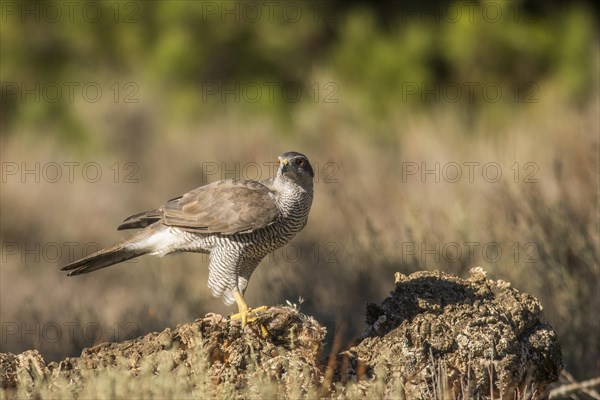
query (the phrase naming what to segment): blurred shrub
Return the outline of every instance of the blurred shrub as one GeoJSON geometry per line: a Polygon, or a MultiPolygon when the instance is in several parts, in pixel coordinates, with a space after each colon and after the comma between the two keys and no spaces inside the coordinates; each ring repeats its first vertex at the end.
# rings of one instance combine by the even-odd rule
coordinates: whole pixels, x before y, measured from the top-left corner
{"type": "MultiPolygon", "coordinates": [[[[86,134],[84,124],[77,124],[77,113],[64,96],[56,103],[41,102],[35,105],[15,93],[11,84],[24,82],[31,88],[38,82],[81,82],[119,77],[143,83],[145,97],[158,97],[166,106],[165,113],[175,120],[198,117],[229,106],[265,113],[271,117],[284,116],[298,104],[316,100],[311,96],[304,96],[300,101],[281,90],[287,84],[309,93],[317,85],[323,90],[324,82],[313,82],[315,68],[326,72],[344,92],[376,117],[407,107],[429,108],[449,99],[456,99],[468,109],[493,104],[494,86],[489,94],[483,89],[487,82],[503,89],[502,103],[514,104],[534,95],[546,81],[556,83],[564,95],[577,102],[584,102],[598,83],[594,28],[597,22],[587,8],[579,3],[570,3],[532,14],[521,2],[429,2],[430,10],[418,2],[353,5],[341,2],[289,2],[300,11],[300,19],[281,12],[288,2],[267,6],[262,4],[226,1],[204,2],[138,2],[97,2],[102,17],[92,23],[76,11],[71,21],[64,17],[55,22],[27,15],[3,15],[2,42],[2,80],[3,128],[14,123],[44,126],[51,120],[71,128],[63,132],[67,141],[81,141],[86,134]],[[256,84],[262,91],[260,95],[239,92],[254,89],[256,84]]],[[[18,7],[30,10],[43,9],[44,1],[26,1],[18,7]]]]}
{"type": "Polygon", "coordinates": [[[429,107],[441,102],[457,102],[472,107],[482,103],[497,106],[496,101],[520,105],[534,98],[540,87],[549,81],[557,82],[561,91],[572,100],[580,102],[593,94],[593,83],[597,83],[595,59],[589,55],[595,54],[594,19],[584,8],[571,7],[563,14],[552,15],[544,19],[527,13],[518,7],[519,3],[484,2],[477,6],[472,3],[447,3],[447,7],[419,14],[411,18],[406,15],[390,28],[379,27],[372,11],[365,9],[349,13],[341,26],[339,40],[332,48],[332,66],[349,87],[369,102],[373,111],[394,109],[401,105],[429,107]],[[502,95],[495,94],[496,87],[503,91],[502,95]]]}

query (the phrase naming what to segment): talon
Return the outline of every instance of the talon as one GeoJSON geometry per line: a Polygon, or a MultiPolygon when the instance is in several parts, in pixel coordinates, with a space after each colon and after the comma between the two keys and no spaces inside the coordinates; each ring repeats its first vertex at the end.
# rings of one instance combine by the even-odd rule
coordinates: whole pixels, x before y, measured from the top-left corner
{"type": "Polygon", "coordinates": [[[261,337],[264,339],[266,339],[269,335],[269,333],[265,326],[261,323],[260,325],[259,323],[261,337]]]}
{"type": "MultiPolygon", "coordinates": [[[[231,319],[241,319],[242,327],[243,329],[249,321],[251,323],[259,319],[255,316],[250,316],[250,314],[254,314],[268,309],[268,306],[262,306],[250,309],[245,302],[242,296],[239,291],[234,291],[233,295],[236,301],[238,308],[238,313],[234,314],[229,317],[231,319]]],[[[261,333],[265,338],[268,332],[264,326],[260,324],[261,329],[261,333]]]]}
{"type": "Polygon", "coordinates": [[[239,313],[233,314],[228,317],[231,319],[242,319],[242,328],[246,326],[248,322],[249,323],[255,322],[258,318],[258,316],[252,315],[266,310],[269,308],[266,306],[259,307],[245,310],[241,310],[239,313]]]}

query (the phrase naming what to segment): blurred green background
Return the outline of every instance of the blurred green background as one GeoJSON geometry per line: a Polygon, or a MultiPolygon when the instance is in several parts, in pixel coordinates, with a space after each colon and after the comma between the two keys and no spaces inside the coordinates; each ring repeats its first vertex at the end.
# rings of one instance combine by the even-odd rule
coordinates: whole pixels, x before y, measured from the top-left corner
{"type": "Polygon", "coordinates": [[[67,279],[57,268],[123,236],[114,229],[129,214],[159,206],[166,200],[202,184],[225,177],[268,178],[277,155],[293,149],[307,154],[317,169],[316,197],[308,226],[289,245],[264,260],[251,281],[246,297],[251,305],[297,302],[303,296],[302,309],[328,326],[330,347],[352,340],[362,331],[366,300],[380,302],[393,287],[393,273],[436,268],[462,276],[479,264],[495,279],[502,279],[542,300],[548,320],[560,336],[566,369],[580,380],[600,374],[599,351],[599,92],[598,7],[594,2],[522,1],[442,2],[276,1],[268,2],[206,1],[38,2],[3,1],[1,7],[1,147],[2,169],[1,218],[2,251],[1,292],[2,351],[18,352],[37,347],[49,361],[80,353],[82,348],[105,340],[120,340],[197,318],[208,312],[232,313],[207,291],[206,257],[191,254],[141,259],[87,276],[67,279]],[[491,178],[484,166],[491,165],[501,176],[491,178]]]}

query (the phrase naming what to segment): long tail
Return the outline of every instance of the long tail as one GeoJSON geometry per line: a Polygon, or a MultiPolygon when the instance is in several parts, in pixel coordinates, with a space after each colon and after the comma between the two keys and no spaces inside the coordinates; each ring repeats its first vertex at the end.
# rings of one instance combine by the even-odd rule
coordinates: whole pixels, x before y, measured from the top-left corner
{"type": "Polygon", "coordinates": [[[110,247],[101,250],[63,267],[60,271],[69,271],[68,276],[78,275],[91,272],[140,256],[152,251],[146,246],[141,246],[139,242],[134,241],[130,240],[116,244],[110,247]]]}

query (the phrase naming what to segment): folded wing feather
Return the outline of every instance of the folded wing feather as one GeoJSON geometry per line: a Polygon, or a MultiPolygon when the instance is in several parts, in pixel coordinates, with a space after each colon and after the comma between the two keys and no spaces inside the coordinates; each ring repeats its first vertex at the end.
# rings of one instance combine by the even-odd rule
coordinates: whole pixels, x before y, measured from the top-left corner
{"type": "Polygon", "coordinates": [[[261,182],[242,180],[225,180],[202,186],[168,202],[158,209],[134,215],[126,219],[118,229],[142,228],[158,221],[166,225],[177,227],[194,232],[230,234],[252,231],[267,226],[275,221],[279,213],[275,199],[275,193],[261,182]]]}

